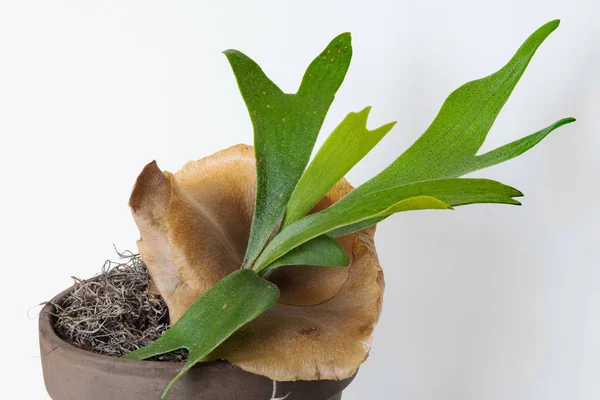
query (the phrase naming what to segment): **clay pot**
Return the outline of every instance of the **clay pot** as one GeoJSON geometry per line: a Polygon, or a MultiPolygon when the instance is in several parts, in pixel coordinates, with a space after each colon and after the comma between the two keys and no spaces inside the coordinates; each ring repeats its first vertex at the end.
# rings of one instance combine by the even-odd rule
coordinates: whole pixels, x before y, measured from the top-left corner
{"type": "MultiPolygon", "coordinates": [[[[125,360],[121,358],[105,356],[80,349],[67,343],[58,337],[53,327],[53,317],[54,307],[48,303],[42,310],[39,321],[40,347],[42,367],[46,389],[53,400],[145,400],[160,399],[163,389],[181,369],[184,363],[125,360]]],[[[268,400],[272,398],[282,398],[289,394],[286,400],[341,400],[341,392],[353,381],[354,376],[342,381],[321,380],[315,381],[277,382],[275,396],[273,396],[274,382],[268,378],[250,373],[224,361],[219,362],[199,363],[174,384],[167,396],[167,400],[185,400],[189,399],[202,400],[268,400]]],[[[66,289],[52,300],[58,303],[70,293],[71,289],[66,289]]]]}

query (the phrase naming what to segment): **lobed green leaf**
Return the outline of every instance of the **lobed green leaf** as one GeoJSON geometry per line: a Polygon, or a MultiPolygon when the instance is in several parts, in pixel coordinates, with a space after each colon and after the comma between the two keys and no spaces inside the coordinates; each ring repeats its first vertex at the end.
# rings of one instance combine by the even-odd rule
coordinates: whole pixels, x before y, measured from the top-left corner
{"type": "Polygon", "coordinates": [[[373,130],[368,130],[366,126],[368,117],[371,107],[368,107],[357,113],[353,112],[347,115],[335,130],[331,133],[305,171],[293,192],[287,207],[282,229],[306,215],[348,171],[373,149],[379,142],[394,126],[395,122],[390,123],[373,130]]]}
{"type": "Polygon", "coordinates": [[[261,278],[251,270],[243,269],[234,272],[224,278],[200,297],[173,326],[168,329],[163,336],[152,343],[138,350],[125,354],[122,358],[141,360],[182,348],[189,349],[188,360],[179,374],[172,380],[163,393],[163,398],[172,385],[185,373],[238,329],[268,309],[276,305],[279,297],[279,289],[271,283],[261,278]]]}
{"type": "Polygon", "coordinates": [[[296,94],[285,94],[270,80],[256,63],[238,50],[228,50],[224,52],[227,57],[235,75],[242,95],[248,109],[254,129],[254,141],[257,171],[257,195],[249,242],[244,261],[244,268],[250,266],[261,251],[283,216],[285,208],[295,187],[308,163],[318,134],[331,103],[346,74],[352,54],[351,37],[349,33],[344,33],[335,38],[326,48],[309,66],[296,94]]]}
{"type": "Polygon", "coordinates": [[[553,130],[575,120],[571,118],[564,119],[537,133],[481,156],[476,155],[500,111],[506,102],[539,46],[559,26],[559,21],[555,20],[544,25],[536,31],[526,40],[513,57],[503,68],[488,77],[470,82],[457,89],[447,98],[433,122],[423,135],[385,170],[355,190],[342,201],[387,188],[427,180],[455,177],[511,159],[527,151],[553,130]]]}
{"type": "MultiPolygon", "coordinates": [[[[509,97],[536,51],[544,40],[558,27],[560,21],[556,20],[544,25],[530,36],[506,65],[495,73],[485,78],[470,82],[457,89],[447,98],[435,119],[423,135],[407,150],[382,172],[353,191],[340,201],[347,201],[355,197],[387,188],[427,180],[458,177],[514,158],[531,149],[554,130],[576,120],[572,118],[564,118],[540,131],[481,155],[477,154],[496,118],[509,97]]],[[[329,233],[333,236],[339,236],[366,228],[379,222],[387,217],[383,216],[360,222],[352,226],[347,226],[329,233]]]]}

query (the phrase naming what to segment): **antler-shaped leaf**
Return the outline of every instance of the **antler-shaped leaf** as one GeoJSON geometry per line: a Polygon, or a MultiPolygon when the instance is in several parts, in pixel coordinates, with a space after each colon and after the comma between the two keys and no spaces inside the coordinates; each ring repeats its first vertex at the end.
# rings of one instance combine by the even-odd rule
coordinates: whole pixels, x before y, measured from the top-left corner
{"type": "Polygon", "coordinates": [[[254,139],[257,170],[257,194],[256,203],[248,247],[244,260],[244,267],[251,265],[260,253],[282,217],[287,203],[308,162],[318,134],[331,103],[346,74],[352,54],[350,33],[344,33],[335,38],[319,56],[308,67],[297,94],[285,94],[270,80],[256,63],[238,50],[228,50],[224,52],[231,65],[250,115],[254,129],[254,139]]]}
{"type": "MultiPolygon", "coordinates": [[[[559,26],[559,19],[547,23],[534,32],[523,44],[509,62],[497,72],[487,77],[469,82],[457,89],[446,99],[434,121],[422,136],[408,149],[383,171],[356,189],[341,201],[348,201],[349,199],[388,188],[426,180],[457,177],[515,158],[533,147],[554,130],[576,120],[572,118],[564,118],[540,131],[479,156],[477,154],[496,118],[518,82],[536,51],[545,39],[559,26]]],[[[341,235],[348,231],[356,231],[378,223],[386,217],[379,217],[333,233],[331,235],[341,235]]]]}
{"type": "MultiPolygon", "coordinates": [[[[293,192],[287,207],[281,229],[304,217],[337,182],[379,143],[382,138],[393,128],[395,122],[389,123],[373,130],[368,130],[366,126],[371,107],[369,106],[361,111],[349,113],[329,136],[305,171],[293,192]]],[[[322,236],[305,243],[268,266],[268,268],[273,268],[283,265],[308,265],[346,267],[349,261],[345,253],[336,240],[327,236],[322,236]]]]}
{"type": "Polygon", "coordinates": [[[162,393],[163,398],[174,383],[191,368],[243,325],[254,319],[268,309],[275,306],[279,297],[279,290],[275,285],[259,277],[251,270],[237,270],[220,281],[205,293],[187,310],[183,316],[158,339],[147,346],[122,356],[127,359],[141,360],[182,348],[189,349],[188,359],[181,371],[169,384],[162,393]]]}
{"type": "Polygon", "coordinates": [[[394,126],[395,122],[389,123],[373,130],[368,130],[366,126],[368,117],[371,107],[367,107],[361,111],[349,113],[334,131],[330,135],[321,147],[302,176],[295,189],[288,204],[283,224],[282,229],[306,215],[319,200],[356,164],[374,148],[379,142],[394,126]]]}
{"type": "Polygon", "coordinates": [[[534,141],[529,137],[513,142],[502,150],[498,149],[483,156],[476,156],[477,152],[484,142],[487,134],[539,46],[559,26],[559,19],[544,25],[532,34],[524,43],[509,62],[497,72],[485,78],[469,82],[456,90],[447,98],[435,119],[424,134],[386,169],[357,189],[348,197],[353,197],[390,187],[426,180],[461,176],[470,172],[509,160],[527,151],[553,130],[575,120],[571,118],[564,119],[533,135],[534,141]]]}

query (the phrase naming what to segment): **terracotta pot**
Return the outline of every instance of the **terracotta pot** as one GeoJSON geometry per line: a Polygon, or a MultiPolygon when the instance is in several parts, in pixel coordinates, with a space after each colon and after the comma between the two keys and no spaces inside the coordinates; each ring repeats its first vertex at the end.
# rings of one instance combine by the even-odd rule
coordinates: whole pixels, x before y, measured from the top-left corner
{"type": "MultiPolygon", "coordinates": [[[[39,326],[41,359],[46,389],[53,400],[145,400],[160,399],[163,389],[181,369],[184,363],[125,360],[120,358],[101,355],[80,349],[67,343],[58,337],[53,327],[53,317],[54,307],[48,303],[40,313],[39,326]]],[[[266,400],[289,395],[285,400],[341,400],[341,392],[350,384],[354,376],[342,381],[312,381],[276,382],[276,394],[272,397],[274,385],[273,381],[265,377],[246,372],[231,364],[223,361],[197,364],[172,387],[167,396],[168,400],[198,399],[215,400],[249,399],[266,400]]],[[[72,289],[66,289],[52,300],[59,303],[72,289]]]]}

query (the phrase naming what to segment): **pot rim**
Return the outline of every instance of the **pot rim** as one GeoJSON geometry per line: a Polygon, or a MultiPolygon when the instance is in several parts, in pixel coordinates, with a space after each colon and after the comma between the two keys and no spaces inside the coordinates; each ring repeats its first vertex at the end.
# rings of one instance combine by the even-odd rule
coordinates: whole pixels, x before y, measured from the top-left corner
{"type": "MultiPolygon", "coordinates": [[[[84,358],[99,368],[104,368],[108,365],[115,367],[123,366],[131,371],[133,367],[146,369],[150,368],[164,370],[169,370],[174,376],[180,372],[185,362],[134,360],[102,354],[80,348],[66,341],[59,337],[54,327],[52,319],[56,309],[53,303],[59,303],[73,291],[74,286],[64,290],[57,295],[43,307],[39,315],[39,331],[40,337],[50,345],[50,349],[43,353],[42,357],[59,348],[71,356],[79,358],[84,358]]],[[[193,368],[208,368],[218,366],[233,365],[226,361],[222,360],[213,361],[197,363],[193,368]]]]}
{"type": "MultiPolygon", "coordinates": [[[[146,375],[149,369],[158,374],[167,374],[172,377],[179,375],[186,362],[134,360],[102,354],[80,348],[60,338],[56,332],[52,321],[55,307],[52,303],[59,303],[75,289],[73,285],[58,294],[43,307],[39,315],[39,333],[40,351],[42,360],[52,352],[57,351],[61,353],[61,357],[69,360],[74,364],[82,364],[100,371],[110,371],[116,374],[125,374],[132,377],[146,375]]],[[[213,371],[225,373],[237,371],[252,376],[264,378],[270,381],[275,381],[265,376],[246,371],[226,360],[200,362],[194,365],[191,370],[199,373],[213,371]]],[[[354,379],[358,372],[358,368],[353,375],[343,380],[319,380],[277,381],[277,382],[294,384],[299,383],[334,382],[343,386],[341,390],[349,385],[354,379]]]]}
{"type": "MultiPolygon", "coordinates": [[[[46,389],[52,398],[61,399],[85,398],[96,399],[145,399],[159,397],[172,378],[179,374],[186,363],[181,362],[133,360],[101,354],[79,348],[60,338],[54,329],[53,318],[55,311],[54,303],[60,303],[74,288],[70,287],[57,295],[43,307],[39,317],[39,338],[42,368],[46,389]]],[[[340,400],[342,391],[355,379],[356,373],[344,380],[276,381],[264,376],[249,372],[225,360],[196,363],[169,393],[175,399],[185,400],[193,398],[211,399],[224,397],[215,397],[215,389],[219,394],[230,393],[232,384],[239,388],[235,390],[236,396],[241,393],[246,396],[251,393],[251,398],[274,396],[270,393],[292,393],[299,399],[318,399],[340,400]]]]}

